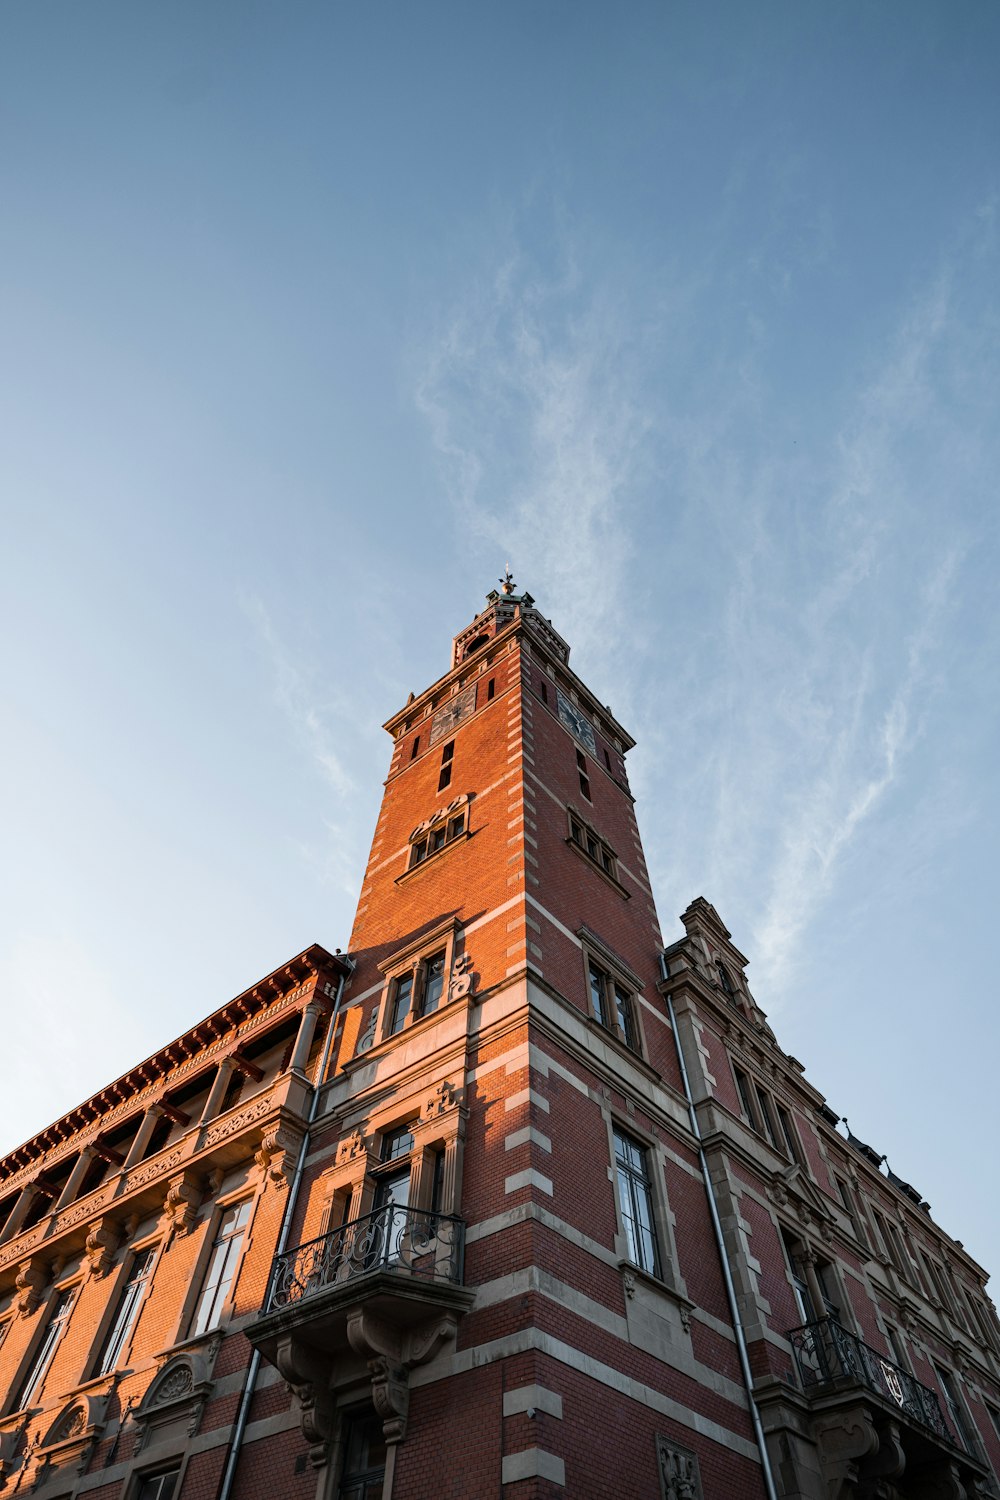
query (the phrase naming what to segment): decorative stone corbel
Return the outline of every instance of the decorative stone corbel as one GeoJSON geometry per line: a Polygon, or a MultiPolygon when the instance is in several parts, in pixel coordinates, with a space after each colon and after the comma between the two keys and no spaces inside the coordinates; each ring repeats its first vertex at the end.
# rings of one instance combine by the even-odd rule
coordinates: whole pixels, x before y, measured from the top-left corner
{"type": "Polygon", "coordinates": [[[404,1366],[396,1366],[385,1356],[378,1356],[368,1361],[368,1368],[371,1379],[373,1403],[377,1412],[382,1419],[384,1435],[387,1445],[398,1443],[405,1435],[408,1413],[408,1369],[404,1366]]]}
{"type": "Polygon", "coordinates": [[[824,1477],[827,1483],[830,1500],[853,1500],[857,1493],[857,1484],[861,1462],[878,1451],[879,1437],[866,1411],[861,1407],[814,1417],[813,1430],[817,1437],[824,1477]]]}
{"type": "Polygon", "coordinates": [[[21,1263],[15,1279],[18,1291],[14,1301],[19,1316],[30,1316],[40,1305],[49,1277],[39,1258],[35,1255],[21,1263]]]}
{"type": "Polygon", "coordinates": [[[294,1133],[284,1124],[280,1123],[265,1133],[255,1157],[255,1161],[262,1171],[265,1181],[271,1181],[279,1189],[286,1189],[292,1172],[297,1152],[301,1142],[301,1136],[294,1133]]]}
{"type": "Polygon", "coordinates": [[[334,1403],[330,1390],[331,1367],[329,1361],[317,1350],[303,1344],[293,1336],[287,1335],[279,1339],[273,1360],[298,1405],[303,1434],[310,1446],[310,1458],[316,1468],[326,1462],[334,1417],[334,1403]]]}
{"type": "Polygon", "coordinates": [[[89,1274],[97,1278],[103,1277],[111,1267],[116,1253],[121,1242],[121,1235],[118,1225],[108,1218],[104,1218],[94,1224],[86,1238],[86,1257],[88,1262],[89,1274]]]}
{"type": "Polygon", "coordinates": [[[197,1212],[202,1197],[194,1174],[186,1170],[182,1175],[175,1179],[168,1188],[164,1202],[164,1212],[169,1222],[168,1238],[176,1234],[188,1234],[197,1222],[197,1212]]]}
{"type": "Polygon", "coordinates": [[[408,1377],[410,1368],[428,1361],[447,1340],[454,1337],[458,1320],[451,1314],[436,1315],[424,1323],[403,1330],[378,1318],[363,1306],[350,1311],[347,1320],[347,1339],[354,1351],[367,1359],[372,1382],[373,1401],[383,1420],[383,1430],[387,1444],[394,1445],[405,1437],[408,1409],[408,1377]]]}

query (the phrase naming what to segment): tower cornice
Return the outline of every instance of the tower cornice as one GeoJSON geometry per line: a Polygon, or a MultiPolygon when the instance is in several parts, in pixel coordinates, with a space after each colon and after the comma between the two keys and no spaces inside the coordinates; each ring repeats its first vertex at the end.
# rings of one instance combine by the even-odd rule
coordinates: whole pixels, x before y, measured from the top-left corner
{"type": "Polygon", "coordinates": [[[555,681],[577,695],[578,699],[620,743],[623,751],[632,749],[636,741],[616,718],[607,705],[601,703],[596,696],[549,644],[539,630],[534,618],[538,611],[523,616],[518,602],[514,618],[471,655],[456,663],[451,669],[384,722],[383,727],[394,739],[442,702],[451,692],[479,678],[487,666],[508,650],[515,640],[523,638],[532,653],[549,663],[555,681]]]}

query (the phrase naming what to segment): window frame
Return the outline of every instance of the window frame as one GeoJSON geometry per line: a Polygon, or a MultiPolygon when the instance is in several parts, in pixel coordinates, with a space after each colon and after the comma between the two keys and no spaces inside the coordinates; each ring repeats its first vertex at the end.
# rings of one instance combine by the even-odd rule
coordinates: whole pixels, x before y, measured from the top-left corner
{"type": "Polygon", "coordinates": [[[120,1282],[111,1318],[103,1332],[94,1364],[94,1378],[99,1378],[116,1370],[131,1341],[158,1262],[158,1245],[152,1244],[137,1249],[131,1254],[125,1279],[120,1282]],[[146,1269],[137,1277],[135,1269],[143,1259],[147,1261],[146,1269]],[[115,1356],[108,1362],[113,1348],[115,1356]]]}
{"type": "Polygon", "coordinates": [[[81,1282],[77,1281],[64,1286],[53,1288],[53,1296],[45,1322],[19,1373],[19,1378],[12,1388],[15,1392],[8,1414],[30,1409],[33,1400],[44,1387],[58,1347],[62,1340],[76,1304],[81,1282]]]}
{"type": "Polygon", "coordinates": [[[406,871],[397,879],[402,879],[424,866],[437,855],[442,853],[456,843],[470,836],[471,797],[467,794],[462,794],[443,807],[434,812],[409,834],[406,871]]]}
{"type": "Polygon", "coordinates": [[[607,954],[583,941],[583,960],[588,1022],[612,1037],[633,1056],[641,1060],[645,1059],[644,1039],[639,1018],[639,984],[636,978],[610,960],[607,954]],[[595,1002],[593,979],[595,974],[601,978],[601,997],[600,1012],[595,1002]],[[627,1017],[627,1024],[623,1026],[618,1020],[622,1009],[627,1017]]]}
{"type": "Polygon", "coordinates": [[[568,832],[565,842],[601,876],[612,884],[626,899],[630,899],[630,894],[620,879],[618,857],[612,845],[598,831],[587,817],[580,812],[570,803],[567,807],[567,820],[568,832]]]}
{"type": "Polygon", "coordinates": [[[230,1317],[253,1222],[256,1196],[244,1194],[218,1204],[213,1218],[211,1238],[207,1237],[199,1267],[198,1288],[185,1321],[185,1339],[192,1340],[205,1337],[224,1326],[230,1317]],[[226,1247],[221,1259],[222,1272],[212,1287],[211,1310],[208,1321],[199,1327],[199,1314],[216,1258],[216,1252],[224,1243],[226,1247]],[[248,1211],[242,1224],[237,1223],[232,1232],[224,1235],[222,1231],[226,1216],[244,1208],[248,1211]],[[238,1234],[239,1238],[231,1263],[231,1271],[226,1281],[224,1271],[229,1261],[229,1249],[238,1234]],[[218,1290],[224,1287],[220,1298],[218,1290]]]}
{"type": "Polygon", "coordinates": [[[446,1008],[454,997],[452,991],[455,987],[455,945],[458,926],[456,919],[452,918],[379,966],[385,975],[385,984],[379,1006],[374,1045],[407,1035],[413,1026],[446,1008]],[[441,959],[440,988],[431,1010],[426,1007],[427,966],[441,959]],[[409,982],[410,996],[407,1009],[400,1023],[396,1024],[396,1010],[399,985],[409,982]]]}
{"type": "Polygon", "coordinates": [[[658,1223],[657,1200],[655,1181],[650,1170],[650,1145],[613,1119],[611,1123],[612,1173],[618,1222],[625,1258],[630,1265],[659,1281],[664,1281],[664,1260],[658,1223]],[[642,1225],[639,1218],[627,1212],[622,1189],[623,1173],[629,1185],[629,1206],[634,1208],[637,1200],[633,1190],[637,1183],[643,1191],[648,1224],[642,1225]],[[631,1252],[640,1246],[641,1237],[629,1227],[635,1224],[650,1240],[650,1264],[631,1252]],[[639,1153],[642,1165],[639,1171],[619,1155],[619,1141],[639,1153]]]}
{"type": "MultiPolygon", "coordinates": [[[[174,1482],[169,1491],[167,1500],[173,1500],[178,1495],[183,1466],[180,1460],[169,1464],[162,1464],[152,1470],[136,1475],[131,1490],[132,1500],[152,1500],[152,1492],[147,1492],[145,1487],[159,1480],[172,1478],[174,1482]]],[[[161,1500],[162,1490],[158,1490],[154,1500],[161,1500]]]]}

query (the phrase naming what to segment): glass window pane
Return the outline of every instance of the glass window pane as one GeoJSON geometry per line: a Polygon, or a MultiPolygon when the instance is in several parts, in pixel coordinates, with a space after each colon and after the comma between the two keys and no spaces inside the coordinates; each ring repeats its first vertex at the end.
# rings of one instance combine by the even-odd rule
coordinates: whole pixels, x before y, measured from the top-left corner
{"type": "Polygon", "coordinates": [[[602,1025],[605,1021],[604,974],[591,962],[589,966],[589,976],[593,1015],[602,1025]]]}
{"type": "Polygon", "coordinates": [[[626,1042],[631,1049],[634,1045],[634,1036],[630,997],[627,991],[616,985],[614,989],[616,1009],[618,1024],[626,1042]]]}
{"type": "Polygon", "coordinates": [[[389,1030],[390,1034],[394,1034],[402,1028],[409,1013],[412,992],[413,978],[412,973],[401,977],[395,981],[394,990],[393,1006],[389,1030]]]}
{"type": "Polygon", "coordinates": [[[425,982],[423,1005],[423,1013],[428,1014],[434,1011],[438,1006],[443,990],[445,955],[442,951],[426,961],[424,966],[425,982]]]}

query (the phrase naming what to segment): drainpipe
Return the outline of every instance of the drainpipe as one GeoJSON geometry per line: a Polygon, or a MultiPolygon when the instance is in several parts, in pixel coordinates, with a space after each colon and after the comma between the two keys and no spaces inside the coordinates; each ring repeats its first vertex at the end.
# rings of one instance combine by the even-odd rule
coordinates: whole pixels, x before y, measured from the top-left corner
{"type": "MultiPolygon", "coordinates": [[[[745,1335],[710,1173],[702,1142],[702,1138],[671,996],[664,995],[678,1059],[691,1129],[697,1143],[697,1150],[736,1340],[741,1369],[748,1397],[750,1415],[761,1460],[764,1482],[768,1500],[778,1500],[774,1479],[759,1411],[757,1406],[745,1335]]],[[[660,952],[661,978],[666,981],[668,974],[665,956],[660,952]]]]}
{"type": "MultiPolygon", "coordinates": [[[[263,1307],[268,1307],[274,1270],[278,1258],[286,1249],[299,1193],[313,1125],[318,1112],[322,1084],[327,1070],[347,975],[341,972],[322,1055],[315,1077],[306,1124],[293,1175],[289,1186],[263,1307]]],[[[254,1347],[252,1354],[216,1500],[230,1500],[261,1361],[260,1351],[254,1347]]],[[[352,973],[355,966],[350,958],[343,959],[352,973]]]]}

